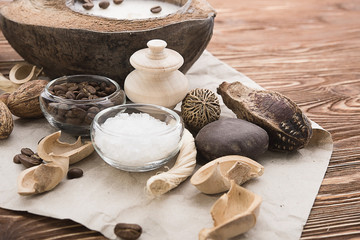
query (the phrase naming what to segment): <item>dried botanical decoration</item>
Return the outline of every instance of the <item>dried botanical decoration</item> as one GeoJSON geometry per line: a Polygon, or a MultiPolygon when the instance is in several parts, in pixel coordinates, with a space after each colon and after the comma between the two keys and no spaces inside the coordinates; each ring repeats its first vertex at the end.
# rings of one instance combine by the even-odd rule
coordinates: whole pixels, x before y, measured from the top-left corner
{"type": "Polygon", "coordinates": [[[256,224],[262,199],[260,196],[236,184],[235,181],[231,181],[231,185],[230,190],[216,201],[212,207],[211,214],[214,221],[214,227],[202,229],[199,234],[199,240],[227,240],[244,233],[251,229],[256,224]]]}
{"type": "Polygon", "coordinates": [[[185,97],[182,102],[181,109],[182,115],[184,122],[191,130],[198,131],[203,127],[208,124],[219,119],[221,111],[220,107],[219,100],[215,93],[208,89],[201,89],[197,88],[189,92],[185,97]]]}
{"type": "Polygon", "coordinates": [[[248,87],[238,82],[230,83],[224,82],[218,87],[218,92],[222,97],[225,104],[230,109],[236,114],[238,118],[244,119],[257,125],[266,130],[269,136],[269,150],[287,152],[296,150],[305,147],[309,141],[312,135],[312,129],[310,121],[296,104],[290,99],[274,91],[262,90],[256,90],[248,87]]]}

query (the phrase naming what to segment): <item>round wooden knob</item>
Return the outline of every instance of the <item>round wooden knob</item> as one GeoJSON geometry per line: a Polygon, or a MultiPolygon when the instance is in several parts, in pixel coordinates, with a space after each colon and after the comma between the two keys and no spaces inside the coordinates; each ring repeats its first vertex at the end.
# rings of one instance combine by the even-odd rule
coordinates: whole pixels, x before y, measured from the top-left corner
{"type": "Polygon", "coordinates": [[[168,44],[164,41],[159,39],[154,39],[149,41],[148,41],[147,45],[150,50],[148,57],[152,59],[162,59],[166,57],[164,50],[167,45],[168,44]]]}

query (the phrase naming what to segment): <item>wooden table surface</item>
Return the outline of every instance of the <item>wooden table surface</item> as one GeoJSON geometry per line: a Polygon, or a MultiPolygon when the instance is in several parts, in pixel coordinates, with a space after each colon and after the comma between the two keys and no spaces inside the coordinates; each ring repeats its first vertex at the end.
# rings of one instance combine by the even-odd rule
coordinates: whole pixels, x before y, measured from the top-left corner
{"type": "MultiPolygon", "coordinates": [[[[244,73],[263,87],[280,92],[294,100],[311,119],[315,121],[331,133],[334,141],[334,151],[324,179],[309,217],[302,233],[302,239],[360,239],[360,0],[253,0],[249,1],[239,0],[208,0],[217,11],[213,37],[207,49],[217,57],[239,71],[244,73]]],[[[69,220],[58,220],[26,213],[0,209],[0,239],[105,239],[99,234],[69,220]]],[[[0,33],[0,72],[6,75],[14,64],[22,60],[8,44],[0,33]]]]}

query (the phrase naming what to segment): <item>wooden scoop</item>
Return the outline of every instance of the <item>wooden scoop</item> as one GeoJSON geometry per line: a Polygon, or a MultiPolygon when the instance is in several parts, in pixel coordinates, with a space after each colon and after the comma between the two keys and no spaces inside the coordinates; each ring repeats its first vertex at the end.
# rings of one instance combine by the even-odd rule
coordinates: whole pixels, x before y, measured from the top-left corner
{"type": "Polygon", "coordinates": [[[84,145],[81,141],[81,137],[79,137],[75,143],[70,144],[59,141],[61,134],[60,130],[48,136],[41,140],[38,146],[38,154],[46,163],[26,169],[18,175],[18,193],[21,195],[31,195],[49,191],[56,187],[66,175],[68,171],[69,165],[78,162],[91,154],[94,150],[92,143],[87,141],[84,145]]]}

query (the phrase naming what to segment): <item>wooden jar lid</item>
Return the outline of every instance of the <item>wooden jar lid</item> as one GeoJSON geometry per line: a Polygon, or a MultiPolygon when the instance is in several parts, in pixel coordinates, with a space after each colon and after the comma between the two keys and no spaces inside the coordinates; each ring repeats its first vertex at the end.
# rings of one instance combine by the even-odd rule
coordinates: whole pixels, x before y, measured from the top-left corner
{"type": "Polygon", "coordinates": [[[169,72],[174,71],[178,69],[183,65],[184,61],[183,57],[177,52],[173,50],[166,48],[167,44],[165,41],[158,39],[152,39],[147,44],[148,48],[142,49],[134,53],[130,58],[130,62],[132,66],[136,69],[151,72],[169,72]]]}

